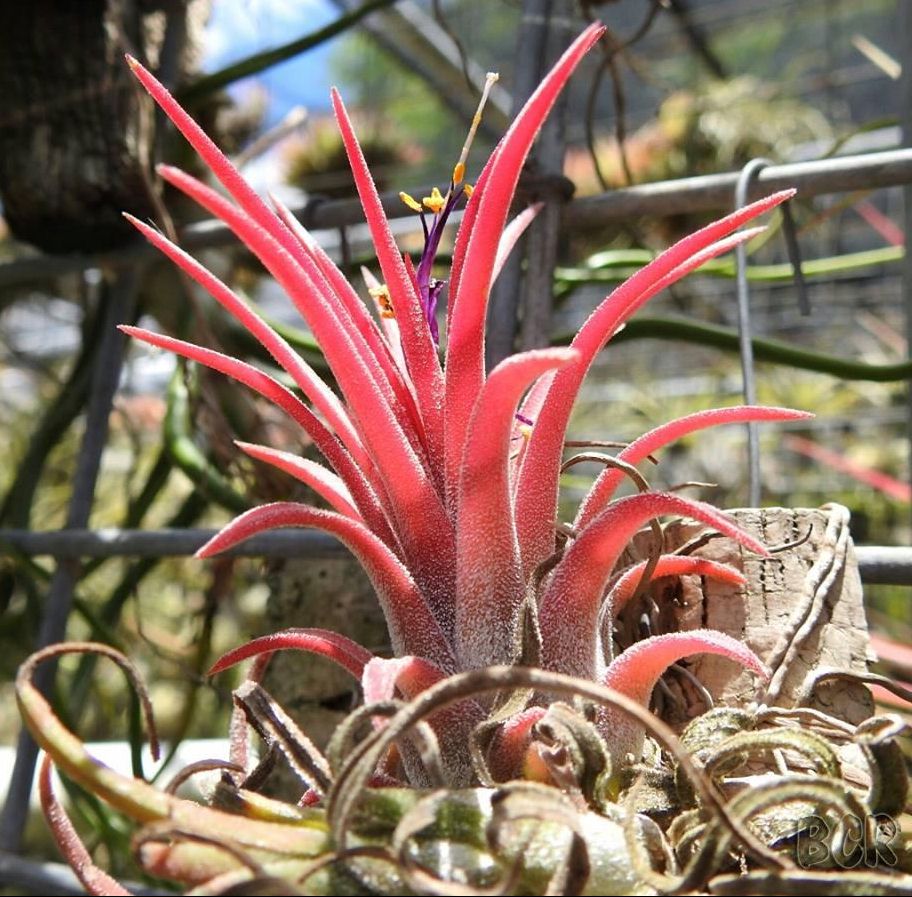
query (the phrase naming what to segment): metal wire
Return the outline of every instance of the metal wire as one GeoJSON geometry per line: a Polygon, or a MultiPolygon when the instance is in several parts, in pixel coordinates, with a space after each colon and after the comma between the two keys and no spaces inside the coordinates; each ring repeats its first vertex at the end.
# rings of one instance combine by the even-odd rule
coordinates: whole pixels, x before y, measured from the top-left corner
{"type": "MultiPolygon", "coordinates": [[[[85,433],[77,461],[66,524],[68,529],[84,528],[88,524],[102,455],[107,439],[110,412],[121,369],[125,338],[116,328],[116,323],[131,319],[142,270],[136,268],[115,275],[108,291],[98,290],[97,302],[105,324],[95,360],[87,408],[85,433]]],[[[24,727],[18,741],[16,757],[5,804],[0,819],[0,848],[13,852],[19,851],[29,805],[29,798],[38,750],[37,744],[24,727]]],[[[80,574],[79,558],[59,559],[51,580],[36,649],[63,640],[72,601],[73,591],[80,574]]],[[[40,668],[35,680],[38,688],[46,694],[53,682],[56,664],[48,663],[40,668]]]]}
{"type": "MultiPolygon", "coordinates": [[[[724,173],[641,184],[571,201],[564,206],[560,227],[566,231],[589,230],[620,220],[652,215],[662,217],[731,208],[731,196],[740,173],[724,173]]],[[[803,198],[821,195],[912,184],[912,148],[829,158],[807,162],[770,165],[758,175],[751,196],[795,186],[803,198]]],[[[52,256],[40,254],[0,264],[0,287],[47,281],[52,278],[91,267],[134,265],[139,259],[156,257],[156,250],[145,243],[93,256],[52,256]]],[[[327,200],[315,199],[292,211],[310,231],[363,224],[363,212],[359,199],[327,200]]],[[[236,244],[236,239],[224,224],[208,219],[180,229],[180,245],[189,251],[236,244]]],[[[398,191],[380,195],[385,212],[391,220],[408,218],[410,228],[415,215],[400,201],[398,191]]],[[[541,193],[543,184],[529,177],[520,184],[519,202],[528,197],[527,184],[533,193],[541,193]]],[[[429,193],[433,184],[411,188],[413,196],[429,193]]]]}
{"type": "MultiPolygon", "coordinates": [[[[745,404],[754,405],[757,401],[757,395],[754,366],[750,310],[749,287],[747,275],[747,248],[742,242],[736,249],[736,275],[739,345],[743,383],[743,393],[745,404]]],[[[746,424],[748,452],[748,504],[753,507],[759,507],[761,492],[759,438],[759,428],[755,422],[746,424]]],[[[736,211],[747,204],[751,184],[763,169],[772,164],[768,159],[756,158],[747,163],[741,171],[735,187],[734,202],[736,211]]]]}
{"type": "MultiPolygon", "coordinates": [[[[91,558],[120,556],[133,557],[190,557],[217,533],[216,529],[128,530],[111,528],[103,530],[57,530],[41,532],[22,530],[0,530],[0,555],[23,555],[32,557],[91,558]]],[[[332,536],[318,531],[295,529],[282,529],[259,534],[225,552],[227,556],[253,558],[329,558],[348,556],[348,549],[332,536]]],[[[855,546],[861,577],[865,583],[912,585],[912,548],[873,546],[855,546]]]]}

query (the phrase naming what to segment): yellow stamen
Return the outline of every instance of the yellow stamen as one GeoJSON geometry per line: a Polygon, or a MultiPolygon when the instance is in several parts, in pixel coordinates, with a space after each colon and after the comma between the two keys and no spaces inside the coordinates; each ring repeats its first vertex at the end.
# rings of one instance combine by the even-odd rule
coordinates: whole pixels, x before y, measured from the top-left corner
{"type": "Polygon", "coordinates": [[[392,319],[396,317],[392,304],[388,287],[384,284],[369,289],[369,294],[375,299],[381,318],[392,319]]]}
{"type": "Polygon", "coordinates": [[[532,434],[532,426],[526,424],[522,424],[518,429],[519,433],[525,441],[528,441],[532,434]]]}
{"type": "Polygon", "coordinates": [[[490,72],[486,76],[485,83],[482,94],[465,142],[453,172],[453,185],[458,186],[464,178],[466,161],[474,138],[481,120],[482,112],[493,86],[499,78],[499,74],[490,72]]]}
{"type": "Polygon", "coordinates": [[[412,196],[405,192],[400,192],[399,195],[400,200],[411,210],[419,213],[423,211],[422,207],[412,196]]]}
{"type": "Polygon", "coordinates": [[[444,197],[440,192],[438,188],[434,187],[429,197],[424,197],[422,201],[424,206],[435,214],[439,213],[444,206],[446,201],[444,197]]]}
{"type": "Polygon", "coordinates": [[[471,197],[474,191],[473,185],[466,183],[464,186],[464,193],[467,199],[471,197]]]}

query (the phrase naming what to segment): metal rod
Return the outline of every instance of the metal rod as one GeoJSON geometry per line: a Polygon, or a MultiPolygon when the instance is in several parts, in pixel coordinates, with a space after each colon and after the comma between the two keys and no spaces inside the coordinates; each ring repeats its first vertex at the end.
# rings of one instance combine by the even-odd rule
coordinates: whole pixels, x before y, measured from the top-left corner
{"type": "MultiPolygon", "coordinates": [[[[20,893],[48,895],[60,895],[60,897],[83,897],[87,892],[71,868],[63,863],[37,861],[0,851],[0,887],[17,889],[20,893]]],[[[133,895],[170,895],[174,892],[153,889],[137,883],[127,882],[126,885],[133,895]]]]}
{"type": "MultiPolygon", "coordinates": [[[[514,351],[520,301],[523,286],[522,263],[528,237],[524,237],[510,255],[493,288],[489,304],[486,340],[486,366],[488,371],[514,351]]],[[[541,79],[546,50],[550,0],[523,0],[516,41],[512,116],[516,116],[541,79]]]]}
{"type": "MultiPolygon", "coordinates": [[[[554,283],[554,271],[557,263],[561,224],[561,204],[567,198],[553,193],[544,197],[544,207],[530,227],[526,243],[527,266],[521,294],[522,323],[519,343],[524,350],[547,346],[552,328],[551,323],[554,283]]],[[[539,170],[559,174],[563,169],[566,148],[567,92],[562,91],[541,131],[533,158],[539,170]]],[[[578,29],[574,14],[574,3],[569,0],[552,0],[546,35],[546,53],[540,60],[548,69],[569,45],[578,29]]]]}
{"type": "MultiPolygon", "coordinates": [[[[102,558],[118,556],[141,557],[169,557],[192,556],[217,533],[217,529],[191,528],[153,531],[121,529],[88,530],[83,529],[37,532],[22,530],[0,530],[0,555],[20,554],[33,557],[48,556],[59,558],[102,558]]],[[[348,551],[342,543],[326,533],[311,530],[283,529],[254,536],[223,554],[238,557],[325,557],[346,555],[348,551]]]]}
{"type": "MultiPolygon", "coordinates": [[[[757,393],[753,356],[746,246],[741,242],[735,249],[739,347],[742,370],[744,403],[748,405],[756,405],[757,393]]],[[[761,494],[759,434],[757,422],[750,422],[746,425],[748,453],[748,504],[752,507],[759,507],[761,494]]],[[[758,176],[770,163],[768,159],[756,158],[747,163],[739,174],[734,193],[734,205],[736,210],[746,205],[751,186],[758,176]]]]}
{"type": "MultiPolygon", "coordinates": [[[[904,3],[900,5],[899,31],[902,63],[900,104],[900,123],[902,130],[902,140],[907,149],[904,151],[912,153],[912,91],[912,25],[912,3],[904,3]]],[[[903,260],[902,273],[902,293],[904,308],[904,319],[908,358],[912,361],[912,252],[906,252],[903,260]]],[[[912,182],[906,182],[903,192],[903,230],[907,246],[912,240],[912,182]]],[[[907,436],[912,433],[912,381],[906,390],[907,436]]],[[[912,437],[907,446],[908,477],[912,478],[912,437]]]]}
{"type": "MultiPolygon", "coordinates": [[[[216,534],[217,530],[205,528],[165,530],[128,530],[111,528],[100,530],[79,529],[37,532],[22,530],[0,530],[0,556],[18,554],[34,557],[91,558],[120,556],[141,557],[190,557],[216,534]]],[[[276,558],[321,558],[345,556],[350,552],[343,544],[327,533],[300,529],[280,529],[257,535],[225,552],[225,556],[276,558]]],[[[855,546],[862,578],[867,583],[912,585],[912,547],[855,546]]]]}
{"type": "Polygon", "coordinates": [[[867,584],[912,585],[912,548],[885,546],[854,546],[862,581],[867,584]]]}
{"type": "MultiPolygon", "coordinates": [[[[724,173],[638,185],[572,201],[563,208],[562,227],[573,231],[599,227],[613,220],[642,216],[664,217],[690,212],[728,209],[739,172],[724,173]]],[[[800,197],[912,184],[912,148],[770,166],[759,175],[749,198],[789,187],[798,187],[800,197]]],[[[143,243],[131,248],[92,256],[34,256],[0,264],[0,287],[34,282],[100,265],[128,265],[155,255],[155,250],[143,243]]],[[[332,200],[315,199],[293,211],[310,230],[331,229],[364,222],[363,213],[358,199],[332,200]]],[[[233,244],[236,239],[221,222],[203,221],[181,230],[181,245],[190,250],[233,244]]],[[[405,207],[396,192],[382,194],[383,207],[390,218],[414,218],[414,213],[405,207]]],[[[429,193],[431,186],[420,186],[410,191],[414,196],[429,193]]]]}
{"type": "MultiPolygon", "coordinates": [[[[564,227],[587,229],[601,226],[610,220],[652,215],[664,217],[690,212],[728,209],[740,172],[729,172],[632,186],[573,201],[565,208],[564,227]]],[[[777,190],[796,187],[800,198],[826,194],[912,184],[912,149],[898,149],[889,151],[770,166],[758,176],[748,198],[756,198],[777,190]]]]}
{"type": "MultiPolygon", "coordinates": [[[[86,415],[85,431],[73,476],[73,487],[66,519],[66,530],[85,528],[89,520],[102,455],[107,439],[109,418],[113,399],[119,381],[125,338],[116,328],[117,324],[131,318],[141,271],[138,267],[113,275],[106,290],[103,286],[98,292],[97,314],[102,315],[103,327],[93,369],[86,415]]],[[[14,852],[20,849],[26,819],[38,748],[28,731],[23,728],[18,741],[17,752],[6,800],[0,820],[0,848],[14,852]]],[[[74,588],[80,574],[79,558],[59,558],[49,586],[36,647],[40,648],[61,640],[65,634],[74,588]]],[[[46,694],[53,682],[56,664],[46,663],[39,668],[35,677],[35,685],[46,694]]]]}

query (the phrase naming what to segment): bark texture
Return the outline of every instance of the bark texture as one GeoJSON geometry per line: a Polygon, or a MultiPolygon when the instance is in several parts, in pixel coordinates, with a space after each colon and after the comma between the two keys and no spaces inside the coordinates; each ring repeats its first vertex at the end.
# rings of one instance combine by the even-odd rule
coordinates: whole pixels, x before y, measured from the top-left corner
{"type": "Polygon", "coordinates": [[[119,246],[134,235],[120,214],[126,208],[141,218],[155,216],[148,172],[153,151],[151,102],[137,86],[122,57],[127,51],[156,67],[172,51],[165,41],[165,17],[178,17],[178,72],[186,61],[186,16],[194,0],[32,0],[26,3],[0,3],[0,95],[4,100],[0,118],[0,187],[4,216],[14,236],[47,252],[94,252],[119,246]]]}
{"type": "MultiPolygon", "coordinates": [[[[861,583],[848,528],[848,511],[840,505],[829,505],[819,509],[746,509],[729,512],[738,524],[774,551],[770,559],[759,558],[725,537],[710,538],[691,553],[733,565],[744,573],[749,583],[742,589],[692,576],[657,581],[644,597],[623,612],[618,634],[623,645],[642,630],[644,614],[651,617],[651,626],[661,632],[715,628],[744,641],[773,669],[770,685],[758,689],[757,679],[722,657],[698,654],[682,665],[700,681],[717,703],[748,707],[754,700],[781,707],[808,706],[855,724],[873,714],[873,701],[866,685],[837,678],[816,682],[819,674],[834,671],[867,672],[870,650],[861,583]]],[[[705,702],[687,676],[671,672],[658,698],[668,721],[681,724],[706,709],[705,702]]],[[[665,551],[674,552],[706,531],[700,523],[676,522],[665,529],[665,551]]],[[[650,535],[640,534],[629,559],[646,556],[650,535]]]]}

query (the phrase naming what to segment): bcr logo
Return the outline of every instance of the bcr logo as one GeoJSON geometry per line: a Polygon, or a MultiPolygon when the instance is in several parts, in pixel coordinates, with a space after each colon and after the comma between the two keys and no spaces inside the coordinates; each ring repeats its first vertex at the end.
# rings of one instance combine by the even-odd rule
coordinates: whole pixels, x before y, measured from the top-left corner
{"type": "Polygon", "coordinates": [[[862,864],[869,867],[882,866],[896,866],[898,858],[893,846],[900,836],[899,826],[892,817],[882,814],[860,817],[849,813],[839,819],[810,815],[803,818],[799,824],[796,848],[798,864],[804,868],[837,866],[844,869],[856,868],[862,864]]]}

